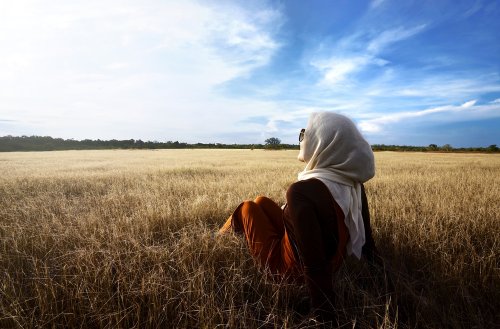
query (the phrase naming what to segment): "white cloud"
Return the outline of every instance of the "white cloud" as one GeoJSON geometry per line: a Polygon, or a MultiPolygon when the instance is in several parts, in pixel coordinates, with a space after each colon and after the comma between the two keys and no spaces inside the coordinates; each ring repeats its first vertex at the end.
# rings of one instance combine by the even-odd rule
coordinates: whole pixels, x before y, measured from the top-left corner
{"type": "Polygon", "coordinates": [[[477,101],[478,100],[472,100],[467,102],[466,102],[461,105],[461,107],[465,108],[469,108],[475,105],[477,101]]]}
{"type": "Polygon", "coordinates": [[[359,123],[358,126],[361,130],[362,131],[368,133],[377,133],[381,131],[382,129],[382,128],[381,124],[368,121],[363,121],[359,123]]]}
{"type": "Polygon", "coordinates": [[[312,61],[310,64],[319,70],[323,73],[323,78],[319,83],[328,86],[336,85],[345,81],[353,74],[362,70],[368,65],[384,66],[389,62],[369,56],[354,56],[352,57],[348,57],[340,58],[334,57],[324,60],[312,61]]]}
{"type": "Polygon", "coordinates": [[[345,80],[349,75],[358,70],[367,63],[369,59],[366,57],[353,57],[349,58],[332,58],[323,61],[311,62],[311,64],[323,72],[323,79],[322,83],[329,84],[336,84],[345,80]]]}
{"type": "Polygon", "coordinates": [[[123,62],[114,62],[109,64],[104,67],[105,69],[114,70],[119,70],[128,68],[130,65],[129,63],[123,62]]]}
{"type": "Polygon", "coordinates": [[[255,5],[251,8],[244,8],[230,2],[209,4],[195,1],[150,1],[144,2],[111,0],[105,1],[90,0],[83,2],[52,1],[48,4],[42,1],[12,0],[0,4],[0,117],[14,120],[32,133],[81,138],[123,138],[136,137],[161,139],[165,130],[176,130],[180,139],[200,141],[202,132],[210,139],[222,127],[229,127],[242,118],[272,111],[275,105],[253,100],[239,101],[228,99],[216,91],[220,84],[248,74],[253,70],[267,64],[281,45],[274,37],[283,20],[279,12],[255,5]],[[188,131],[196,131],[196,137],[188,131]]]}

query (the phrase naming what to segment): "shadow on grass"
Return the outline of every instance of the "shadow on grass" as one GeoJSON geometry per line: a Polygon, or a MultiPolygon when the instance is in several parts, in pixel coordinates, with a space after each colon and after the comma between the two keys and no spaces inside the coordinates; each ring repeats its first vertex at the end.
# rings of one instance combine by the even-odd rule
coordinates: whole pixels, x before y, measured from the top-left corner
{"type": "MultiPolygon", "coordinates": [[[[242,239],[235,236],[214,237],[215,226],[201,222],[188,224],[164,221],[145,236],[131,235],[116,236],[105,241],[90,241],[84,236],[60,242],[57,249],[46,244],[33,249],[29,241],[4,255],[0,262],[4,269],[0,291],[0,327],[11,328],[40,327],[145,328],[192,328],[196,327],[257,328],[323,328],[332,324],[318,322],[309,313],[307,292],[303,285],[272,280],[264,271],[255,266],[242,239]]],[[[337,296],[335,306],[340,328],[491,328],[495,326],[499,300],[498,277],[484,278],[475,283],[471,279],[465,280],[457,273],[445,273],[439,265],[439,259],[382,244],[378,246],[384,259],[381,265],[373,265],[349,258],[334,277],[337,296]]]]}
{"type": "Polygon", "coordinates": [[[383,248],[381,264],[370,264],[366,262],[349,259],[336,276],[336,288],[338,295],[337,305],[343,323],[356,323],[361,327],[438,328],[493,328],[499,323],[498,315],[500,296],[498,288],[498,278],[492,277],[466,281],[460,273],[445,272],[438,264],[438,260],[408,251],[383,248]]]}

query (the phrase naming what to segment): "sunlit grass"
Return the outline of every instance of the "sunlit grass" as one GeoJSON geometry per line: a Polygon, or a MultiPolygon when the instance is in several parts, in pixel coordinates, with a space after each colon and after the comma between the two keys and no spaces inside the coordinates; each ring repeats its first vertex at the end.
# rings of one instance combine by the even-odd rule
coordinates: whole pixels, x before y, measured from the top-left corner
{"type": "MultiPolygon", "coordinates": [[[[0,309],[0,327],[83,327],[126,328],[164,327],[181,328],[204,327],[312,327],[321,325],[308,316],[305,289],[301,286],[272,280],[254,266],[242,239],[232,236],[214,237],[213,233],[243,199],[252,199],[259,194],[271,197],[280,204],[284,202],[286,189],[303,167],[296,159],[297,151],[195,150],[118,151],[73,151],[0,154],[0,309]]],[[[423,327],[491,327],[496,320],[500,297],[499,261],[500,255],[500,155],[400,153],[376,153],[377,176],[366,185],[373,219],[374,237],[386,261],[385,267],[371,268],[364,263],[350,259],[335,277],[337,315],[341,324],[362,328],[423,327]]]]}

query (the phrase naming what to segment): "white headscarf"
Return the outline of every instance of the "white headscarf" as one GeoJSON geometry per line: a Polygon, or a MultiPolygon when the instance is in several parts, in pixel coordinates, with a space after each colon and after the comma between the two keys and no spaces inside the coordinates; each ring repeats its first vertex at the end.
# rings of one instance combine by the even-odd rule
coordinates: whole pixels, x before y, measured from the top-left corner
{"type": "Polygon", "coordinates": [[[348,255],[354,254],[357,258],[361,258],[361,249],[365,242],[365,234],[362,213],[361,184],[372,178],[375,174],[374,157],[371,147],[358,130],[353,122],[345,116],[330,112],[317,112],[311,114],[301,146],[301,155],[306,163],[306,167],[298,176],[299,181],[314,178],[321,180],[329,189],[333,197],[345,214],[345,223],[348,229],[350,237],[347,247],[348,255]]]}

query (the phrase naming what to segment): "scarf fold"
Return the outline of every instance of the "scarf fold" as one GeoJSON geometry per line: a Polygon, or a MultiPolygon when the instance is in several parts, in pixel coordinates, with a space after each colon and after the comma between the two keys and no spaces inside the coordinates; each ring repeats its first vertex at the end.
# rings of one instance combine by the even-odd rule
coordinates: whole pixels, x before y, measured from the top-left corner
{"type": "Polygon", "coordinates": [[[365,233],[362,214],[361,184],[372,178],[375,174],[374,157],[370,146],[360,133],[353,122],[345,116],[330,112],[317,112],[311,114],[301,146],[301,151],[300,155],[306,163],[306,167],[298,176],[299,181],[314,178],[321,180],[327,187],[335,200],[343,211],[345,216],[344,220],[350,236],[347,246],[347,253],[360,259],[362,248],[365,242],[365,233]]]}

